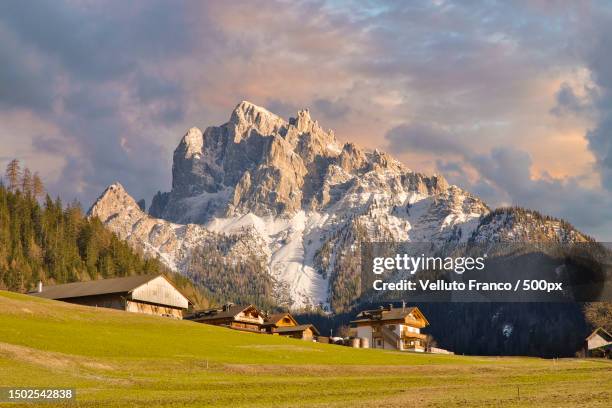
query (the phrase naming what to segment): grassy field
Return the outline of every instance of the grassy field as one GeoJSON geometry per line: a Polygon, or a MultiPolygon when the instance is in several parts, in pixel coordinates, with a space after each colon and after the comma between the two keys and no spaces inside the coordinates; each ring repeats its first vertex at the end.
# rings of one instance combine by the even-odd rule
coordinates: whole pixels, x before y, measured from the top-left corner
{"type": "Polygon", "coordinates": [[[612,362],[600,360],[469,357],[413,354],[343,347],[241,332],[189,322],[77,306],[0,291],[0,386],[39,387],[68,387],[77,389],[77,402],[65,406],[100,407],[266,406],[273,407],[312,406],[403,407],[536,406],[540,407],[609,406],[612,399],[612,362]]]}

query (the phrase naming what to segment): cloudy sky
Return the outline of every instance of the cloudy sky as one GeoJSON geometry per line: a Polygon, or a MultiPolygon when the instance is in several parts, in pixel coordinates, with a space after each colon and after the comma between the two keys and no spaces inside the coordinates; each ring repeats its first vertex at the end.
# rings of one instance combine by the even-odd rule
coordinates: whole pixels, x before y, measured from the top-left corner
{"type": "Polygon", "coordinates": [[[169,190],[172,152],[185,130],[192,126],[204,127],[225,122],[236,103],[246,99],[286,117],[307,106],[324,127],[334,129],[339,140],[390,151],[414,170],[443,174],[451,181],[479,195],[492,206],[516,204],[568,219],[582,230],[602,240],[612,240],[612,40],[612,7],[604,2],[534,1],[520,3],[425,1],[421,2],[331,1],[306,2],[229,2],[40,0],[30,2],[0,1],[0,166],[15,156],[31,169],[40,172],[50,192],[68,200],[78,198],[87,208],[109,183],[120,180],[135,198],[149,201],[156,190],[169,190]]]}

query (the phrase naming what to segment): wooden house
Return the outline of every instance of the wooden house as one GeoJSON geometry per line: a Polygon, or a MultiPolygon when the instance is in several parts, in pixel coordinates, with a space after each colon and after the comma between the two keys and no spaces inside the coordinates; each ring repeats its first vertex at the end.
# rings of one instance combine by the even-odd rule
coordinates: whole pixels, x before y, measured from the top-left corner
{"type": "Polygon", "coordinates": [[[427,349],[426,335],[421,333],[422,329],[430,324],[420,310],[416,307],[406,307],[394,308],[392,304],[378,309],[361,311],[351,323],[353,327],[357,337],[363,339],[363,343],[368,345],[372,348],[389,349],[394,350],[423,352],[427,349]]]}
{"type": "Polygon", "coordinates": [[[315,326],[311,324],[306,324],[300,325],[291,314],[287,312],[279,313],[268,315],[265,320],[262,328],[266,333],[306,340],[311,341],[317,336],[319,336],[319,333],[315,326]]]}
{"type": "Polygon", "coordinates": [[[293,327],[298,325],[298,323],[295,319],[290,313],[286,312],[282,312],[280,313],[270,314],[265,317],[264,322],[262,326],[263,331],[269,334],[273,334],[276,328],[283,327],[293,327]]]}
{"type": "Polygon", "coordinates": [[[221,326],[244,331],[257,332],[261,332],[264,321],[264,315],[254,305],[235,305],[230,303],[218,308],[214,308],[197,311],[190,315],[185,317],[185,319],[201,323],[221,326]]]}
{"type": "Polygon", "coordinates": [[[136,275],[133,276],[46,286],[39,283],[37,290],[29,294],[33,296],[89,306],[109,308],[139,313],[182,319],[183,310],[187,309],[190,302],[164,275],[136,275]]]}
{"type": "Polygon", "coordinates": [[[612,357],[612,335],[603,328],[599,327],[592,332],[586,339],[587,356],[595,356],[612,357]]]}
{"type": "Polygon", "coordinates": [[[274,330],[273,334],[300,339],[308,341],[311,341],[320,335],[315,326],[311,324],[304,324],[302,325],[291,326],[283,327],[279,327],[274,330]]]}
{"type": "Polygon", "coordinates": [[[190,315],[185,317],[185,319],[203,323],[226,327],[239,330],[266,334],[270,334],[283,336],[307,340],[311,340],[320,334],[314,325],[308,324],[300,325],[290,313],[286,312],[267,315],[259,310],[253,305],[236,305],[229,303],[219,308],[215,308],[197,311],[190,315]]]}

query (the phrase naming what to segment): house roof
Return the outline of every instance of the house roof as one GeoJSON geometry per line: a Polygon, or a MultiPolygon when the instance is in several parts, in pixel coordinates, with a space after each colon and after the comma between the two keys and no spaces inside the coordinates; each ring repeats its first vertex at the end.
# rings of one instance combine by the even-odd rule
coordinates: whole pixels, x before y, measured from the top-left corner
{"type": "Polygon", "coordinates": [[[298,324],[291,314],[287,312],[282,312],[284,313],[277,313],[271,314],[265,319],[264,324],[265,325],[274,325],[287,316],[288,317],[293,321],[296,326],[298,324]]]}
{"type": "Polygon", "coordinates": [[[92,281],[78,282],[47,286],[43,286],[42,292],[31,292],[30,295],[50,299],[63,299],[98,295],[116,293],[128,293],[148,282],[162,275],[136,275],[132,276],[97,280],[92,281]]]}
{"type": "Polygon", "coordinates": [[[416,315],[424,320],[426,324],[430,324],[417,307],[405,307],[399,308],[388,307],[369,310],[365,310],[357,314],[357,319],[350,322],[353,323],[375,321],[403,320],[410,314],[416,315]]]}
{"type": "Polygon", "coordinates": [[[274,332],[277,333],[285,333],[298,332],[302,332],[309,328],[312,330],[315,335],[319,335],[319,333],[315,326],[311,324],[305,324],[303,325],[292,326],[284,327],[280,327],[275,329],[274,332]]]}
{"type": "Polygon", "coordinates": [[[603,327],[599,327],[593,331],[588,337],[587,335],[587,340],[590,339],[596,335],[598,335],[608,342],[612,342],[612,334],[608,333],[603,327]]]}
{"type": "Polygon", "coordinates": [[[254,307],[253,305],[232,305],[227,307],[221,308],[216,308],[201,310],[197,311],[190,315],[185,317],[185,319],[202,321],[203,320],[210,320],[224,318],[231,318],[235,316],[246,309],[254,307]]]}
{"type": "Polygon", "coordinates": [[[270,314],[266,319],[266,321],[275,322],[279,321],[287,315],[289,315],[290,314],[286,312],[284,313],[278,313],[270,314]]]}

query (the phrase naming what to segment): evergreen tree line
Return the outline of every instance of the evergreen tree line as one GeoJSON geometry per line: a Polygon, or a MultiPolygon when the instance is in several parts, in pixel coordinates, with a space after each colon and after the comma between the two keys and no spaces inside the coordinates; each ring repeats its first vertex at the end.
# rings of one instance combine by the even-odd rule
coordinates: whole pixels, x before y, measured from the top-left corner
{"type": "Polygon", "coordinates": [[[19,161],[13,160],[7,165],[5,177],[6,185],[0,181],[0,289],[5,289],[24,292],[33,288],[39,280],[47,284],[59,283],[134,275],[135,274],[168,272],[157,259],[146,259],[104,226],[97,218],[86,218],[80,205],[77,201],[65,206],[59,198],[53,200],[48,194],[44,194],[44,186],[37,173],[32,174],[28,168],[21,169],[19,161]]]}
{"type": "Polygon", "coordinates": [[[232,237],[226,237],[226,241],[205,244],[194,250],[188,268],[189,277],[206,295],[210,302],[219,305],[229,302],[237,304],[253,304],[265,310],[276,310],[278,305],[283,302],[275,295],[275,280],[268,274],[265,258],[253,255],[243,258],[236,257],[227,250],[231,245],[230,241],[240,238],[232,237]]]}
{"type": "Polygon", "coordinates": [[[472,238],[478,234],[480,226],[489,224],[493,219],[497,218],[506,217],[503,222],[507,226],[515,222],[521,222],[534,223],[533,227],[534,231],[541,230],[539,234],[536,234],[536,237],[546,241],[551,239],[547,237],[543,228],[544,224],[552,222],[558,224],[562,232],[569,236],[575,233],[579,238],[583,239],[587,242],[597,242],[594,238],[580,232],[570,223],[563,219],[558,218],[543,214],[535,210],[528,209],[518,206],[512,206],[510,207],[501,207],[493,210],[480,218],[479,225],[472,234],[472,238]]]}

